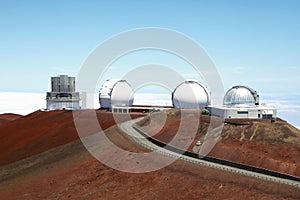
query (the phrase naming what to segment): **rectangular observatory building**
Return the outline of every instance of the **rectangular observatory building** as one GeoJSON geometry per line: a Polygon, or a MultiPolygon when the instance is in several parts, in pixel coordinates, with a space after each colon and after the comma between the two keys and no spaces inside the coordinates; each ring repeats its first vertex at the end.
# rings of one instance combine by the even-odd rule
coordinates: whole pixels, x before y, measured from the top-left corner
{"type": "Polygon", "coordinates": [[[56,77],[51,77],[51,92],[47,92],[46,98],[47,104],[47,109],[50,110],[59,110],[64,109],[75,110],[80,109],[80,101],[79,92],[75,92],[75,77],[70,77],[66,75],[60,75],[56,77]]]}

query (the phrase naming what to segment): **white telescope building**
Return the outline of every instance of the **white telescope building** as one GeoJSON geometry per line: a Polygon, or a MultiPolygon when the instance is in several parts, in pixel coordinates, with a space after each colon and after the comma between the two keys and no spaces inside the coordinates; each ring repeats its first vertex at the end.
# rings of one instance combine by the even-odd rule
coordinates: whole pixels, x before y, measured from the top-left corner
{"type": "Polygon", "coordinates": [[[209,112],[213,115],[225,118],[276,118],[277,112],[275,108],[259,105],[259,96],[256,91],[246,86],[242,86],[238,85],[233,87],[227,91],[224,97],[222,106],[208,106],[209,112]]]}
{"type": "Polygon", "coordinates": [[[75,110],[80,109],[80,101],[79,92],[75,92],[75,77],[70,77],[66,75],[60,75],[56,77],[51,77],[51,92],[47,92],[46,98],[47,104],[47,109],[50,110],[58,110],[62,109],[75,110]]]}
{"type": "Polygon", "coordinates": [[[176,108],[204,108],[210,105],[210,94],[207,88],[203,85],[197,81],[184,81],[184,82],[180,84],[176,87],[172,93],[172,99],[173,107],[176,108]]]}
{"type": "Polygon", "coordinates": [[[112,107],[116,106],[120,106],[125,107],[132,106],[134,98],[133,93],[133,91],[131,87],[126,80],[112,79],[108,79],[102,86],[99,92],[99,98],[100,108],[102,108],[112,110],[112,107]]]}

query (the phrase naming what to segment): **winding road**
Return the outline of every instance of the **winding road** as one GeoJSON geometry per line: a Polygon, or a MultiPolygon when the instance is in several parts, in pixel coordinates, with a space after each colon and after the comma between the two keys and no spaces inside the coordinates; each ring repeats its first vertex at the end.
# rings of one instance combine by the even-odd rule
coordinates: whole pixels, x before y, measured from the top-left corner
{"type": "MultiPolygon", "coordinates": [[[[121,130],[126,134],[132,138],[136,143],[152,151],[156,151],[166,156],[167,156],[180,159],[185,161],[212,168],[229,172],[257,178],[264,180],[292,186],[300,188],[300,182],[292,180],[285,179],[254,172],[241,169],[237,168],[216,163],[210,162],[192,157],[191,157],[174,152],[158,146],[150,141],[140,133],[136,129],[138,128],[134,128],[134,126],[137,121],[141,120],[141,118],[138,118],[133,120],[122,123],[118,125],[121,130]]],[[[148,135],[145,132],[144,135],[148,135]]]]}

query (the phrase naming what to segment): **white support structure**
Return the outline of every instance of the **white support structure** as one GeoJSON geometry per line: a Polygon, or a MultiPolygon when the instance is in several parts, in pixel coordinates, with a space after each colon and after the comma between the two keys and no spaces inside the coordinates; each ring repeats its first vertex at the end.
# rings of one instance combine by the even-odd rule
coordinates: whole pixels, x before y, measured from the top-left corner
{"type": "Polygon", "coordinates": [[[208,109],[211,114],[215,116],[218,116],[224,118],[250,118],[254,119],[255,118],[276,118],[277,112],[275,108],[265,107],[258,106],[252,107],[229,107],[221,106],[219,107],[209,106],[208,109]]]}
{"type": "Polygon", "coordinates": [[[208,106],[208,109],[211,114],[217,116],[224,118],[276,118],[277,114],[277,110],[274,108],[263,106],[259,104],[259,96],[256,91],[246,86],[234,86],[226,92],[223,102],[223,106],[211,106],[213,105],[208,106]]]}

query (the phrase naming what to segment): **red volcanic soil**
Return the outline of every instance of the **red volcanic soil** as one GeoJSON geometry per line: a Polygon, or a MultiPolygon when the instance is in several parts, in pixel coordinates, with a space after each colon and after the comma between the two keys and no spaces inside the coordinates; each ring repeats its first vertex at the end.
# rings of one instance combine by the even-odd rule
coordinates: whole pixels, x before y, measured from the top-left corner
{"type": "MultiPolygon", "coordinates": [[[[270,120],[254,120],[244,119],[236,120],[226,120],[220,137],[217,137],[215,145],[208,155],[210,156],[259,167],[293,175],[300,177],[300,131],[284,121],[279,119],[275,123],[271,123],[270,120]]],[[[183,115],[177,110],[169,110],[167,114],[166,122],[162,124],[164,118],[167,113],[157,113],[148,118],[138,123],[148,134],[159,140],[168,143],[173,139],[178,132],[179,124],[182,124],[183,134],[179,141],[183,141],[189,145],[184,147],[190,151],[197,151],[196,141],[200,140],[203,145],[207,144],[215,138],[212,137],[204,142],[210,121],[213,119],[215,124],[211,124],[213,128],[217,129],[217,124],[222,122],[219,118],[202,115],[199,116],[195,111],[190,111],[190,114],[183,115]],[[197,119],[200,119],[200,124],[197,130],[194,126],[197,126],[197,119]],[[191,131],[195,133],[193,136],[190,135],[191,131]]],[[[182,148],[182,144],[177,144],[173,142],[173,145],[182,148]]],[[[199,152],[199,146],[197,152],[199,152]]]]}
{"type": "MultiPolygon", "coordinates": [[[[39,199],[263,199],[267,200],[272,199],[300,199],[300,189],[284,185],[267,182],[257,179],[229,173],[178,160],[172,164],[162,169],[152,172],[135,174],[118,171],[108,167],[96,160],[85,150],[80,141],[73,142],[31,157],[2,167],[0,171],[0,195],[2,199],[28,199],[32,200],[39,199]]],[[[108,149],[106,156],[113,160],[129,160],[132,152],[148,152],[141,147],[130,140],[127,136],[123,134],[115,128],[111,128],[104,132],[107,137],[121,148],[129,153],[121,159],[108,149]]],[[[128,167],[139,168],[141,164],[134,162],[128,167]]]]}
{"type": "Polygon", "coordinates": [[[21,115],[10,113],[6,113],[4,114],[0,114],[0,125],[7,123],[11,121],[13,121],[23,116],[21,115]]]}
{"type": "Polygon", "coordinates": [[[209,156],[216,157],[232,161],[256,166],[283,173],[289,174],[300,177],[300,147],[283,144],[270,143],[261,141],[253,141],[245,140],[241,141],[238,139],[230,138],[224,139],[226,140],[221,140],[213,149],[209,156]]]}
{"type": "MultiPolygon", "coordinates": [[[[74,123],[72,111],[51,111],[47,112],[37,111],[26,116],[19,118],[13,122],[4,124],[0,126],[0,166],[14,162],[19,160],[45,151],[58,146],[63,145],[78,139],[79,138],[74,123]]],[[[93,117],[92,113],[96,114],[99,123],[103,130],[115,124],[115,122],[112,113],[101,111],[89,110],[76,111],[76,115],[77,115],[87,122],[92,118],[93,117]]],[[[86,135],[92,134],[99,131],[98,125],[90,125],[87,123],[86,135]]],[[[140,117],[140,114],[131,114],[132,118],[140,117]]],[[[119,119],[121,121],[128,120],[124,117],[120,116],[119,119]]]]}
{"type": "MultiPolygon", "coordinates": [[[[300,193],[299,188],[268,182],[253,178],[217,170],[179,160],[166,167],[153,172],[133,174],[116,170],[103,164],[90,155],[78,138],[74,123],[74,119],[71,111],[58,111],[44,112],[38,111],[0,126],[0,193],[1,199],[26,199],[30,200],[49,199],[267,199],[300,199],[300,193]]],[[[119,166],[124,160],[128,169],[138,169],[144,165],[132,159],[132,152],[146,153],[148,151],[135,143],[115,126],[110,127],[116,123],[111,113],[103,111],[86,110],[75,112],[75,120],[81,119],[81,124],[86,126],[85,139],[93,139],[94,133],[99,131],[97,126],[89,123],[95,115],[99,123],[105,131],[104,133],[109,140],[128,153],[120,157],[113,149],[103,148],[100,153],[105,155],[105,158],[115,162],[119,166]]],[[[189,113],[180,120],[178,112],[170,111],[167,117],[166,127],[161,130],[170,132],[166,134],[160,133],[153,137],[169,140],[174,136],[173,130],[177,127],[179,122],[183,120],[183,136],[196,129],[197,133],[195,138],[180,138],[192,143],[191,148],[197,139],[203,137],[207,124],[211,119],[207,116],[201,116],[200,127],[193,125],[196,113],[189,113]]],[[[252,135],[238,133],[243,127],[234,128],[229,125],[223,129],[232,134],[223,134],[219,144],[227,144],[231,151],[225,149],[225,145],[221,146],[225,152],[229,154],[235,146],[226,140],[241,141],[246,144],[236,143],[248,152],[251,144],[258,145],[257,141],[263,142],[260,127],[252,123],[252,127],[247,128],[257,135],[249,139],[252,135]],[[241,135],[245,136],[240,140],[241,135]]],[[[164,122],[163,117],[157,112],[150,120],[144,119],[140,124],[148,125],[149,130],[153,127],[160,131],[158,124],[164,122]]],[[[285,143],[281,145],[289,144],[292,146],[295,139],[289,134],[283,134],[285,143]]],[[[265,134],[264,138],[275,143],[284,140],[280,138],[275,138],[265,134]]],[[[118,114],[118,122],[128,120],[126,115],[118,114]]],[[[156,162],[151,157],[145,159],[153,166],[156,162]]],[[[131,114],[132,118],[140,117],[142,114],[131,114]]],[[[277,125],[276,129],[283,129],[285,124],[277,125]]]]}

